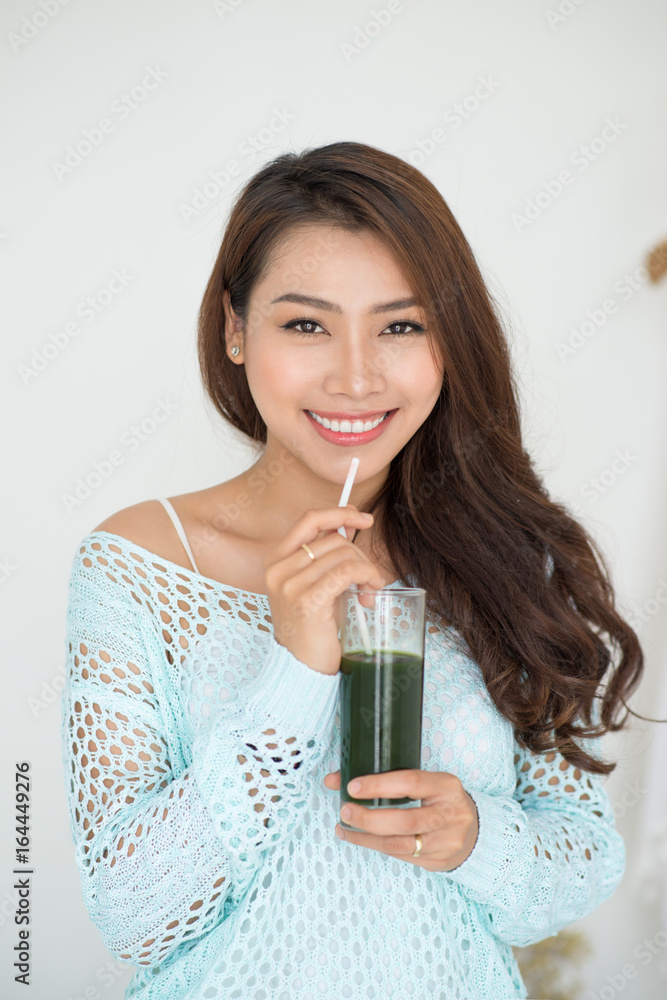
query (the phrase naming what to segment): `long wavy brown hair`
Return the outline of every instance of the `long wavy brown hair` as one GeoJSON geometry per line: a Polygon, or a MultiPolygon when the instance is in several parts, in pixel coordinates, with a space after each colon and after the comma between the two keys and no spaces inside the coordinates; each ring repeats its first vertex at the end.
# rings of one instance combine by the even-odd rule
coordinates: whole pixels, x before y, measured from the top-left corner
{"type": "Polygon", "coordinates": [[[631,711],[625,702],[643,675],[644,657],[637,635],[616,609],[609,568],[596,542],[565,508],[550,497],[522,443],[516,386],[507,342],[493,302],[470,247],[442,195],[420,171],[395,156],[369,145],[346,141],[276,157],[248,181],[234,203],[199,313],[198,356],[205,389],[219,414],[253,441],[266,444],[266,427],[250,393],[243,366],[234,365],[226,355],[223,292],[228,291],[234,313],[247,321],[251,292],[270,264],[272,253],[298,224],[321,223],[374,233],[392,251],[427,318],[432,347],[444,361],[444,377],[438,401],[427,419],[392,461],[385,483],[366,508],[375,514],[375,528],[401,578],[426,589],[428,611],[444,626],[453,628],[478,664],[496,709],[512,723],[518,741],[538,754],[555,749],[576,767],[603,775],[617,765],[596,759],[583,748],[584,741],[623,728],[631,711]]]}

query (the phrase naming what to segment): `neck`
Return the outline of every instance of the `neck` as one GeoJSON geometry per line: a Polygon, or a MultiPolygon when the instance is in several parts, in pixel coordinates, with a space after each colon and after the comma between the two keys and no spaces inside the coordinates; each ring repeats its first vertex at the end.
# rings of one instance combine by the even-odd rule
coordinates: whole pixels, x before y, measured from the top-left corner
{"type": "MultiPolygon", "coordinates": [[[[277,538],[282,538],[307,509],[338,506],[354,449],[340,449],[341,455],[332,467],[330,479],[323,479],[276,439],[269,436],[265,450],[256,463],[239,477],[239,487],[251,498],[247,508],[256,518],[257,532],[277,538]]],[[[374,476],[353,485],[348,502],[363,511],[377,493],[386,479],[388,468],[384,468],[374,476]]]]}

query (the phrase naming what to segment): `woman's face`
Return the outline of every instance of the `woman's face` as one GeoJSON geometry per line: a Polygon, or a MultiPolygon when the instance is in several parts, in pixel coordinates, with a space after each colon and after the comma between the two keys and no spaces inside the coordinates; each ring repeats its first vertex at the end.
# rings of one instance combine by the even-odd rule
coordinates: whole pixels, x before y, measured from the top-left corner
{"type": "Polygon", "coordinates": [[[413,301],[413,294],[389,249],[369,231],[354,233],[328,225],[314,224],[295,228],[274,254],[266,276],[253,288],[243,337],[233,335],[228,316],[228,353],[235,342],[242,350],[232,361],[244,364],[250,389],[267,429],[267,450],[282,446],[328,483],[343,483],[352,457],[360,458],[357,483],[381,474],[429,415],[438,398],[444,372],[432,355],[423,311],[413,301]]]}

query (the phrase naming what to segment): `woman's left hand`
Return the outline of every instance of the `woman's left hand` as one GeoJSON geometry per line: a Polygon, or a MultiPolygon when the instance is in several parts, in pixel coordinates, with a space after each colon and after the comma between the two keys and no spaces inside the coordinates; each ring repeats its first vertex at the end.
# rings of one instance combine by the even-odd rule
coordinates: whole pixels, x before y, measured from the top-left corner
{"type": "MultiPolygon", "coordinates": [[[[372,809],[354,802],[344,804],[343,809],[350,808],[349,816],[341,814],[341,818],[364,832],[355,832],[337,824],[334,832],[343,840],[372,849],[432,871],[450,871],[462,864],[472,851],[478,836],[478,818],[476,806],[457,777],[447,772],[434,772],[415,769],[404,769],[358,777],[359,787],[352,788],[353,782],[348,784],[348,792],[356,798],[399,798],[405,796],[422,801],[421,807],[403,808],[384,807],[372,809]],[[419,857],[412,857],[417,832],[422,836],[422,849],[419,857]]],[[[324,785],[331,790],[340,790],[340,770],[326,775],[324,785]]]]}

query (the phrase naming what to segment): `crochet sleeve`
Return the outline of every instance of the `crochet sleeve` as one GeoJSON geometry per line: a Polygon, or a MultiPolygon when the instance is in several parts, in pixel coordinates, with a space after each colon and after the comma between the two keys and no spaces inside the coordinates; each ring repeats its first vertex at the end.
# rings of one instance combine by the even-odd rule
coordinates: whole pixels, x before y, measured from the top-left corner
{"type": "Polygon", "coordinates": [[[141,587],[104,569],[108,562],[83,546],[72,567],[67,614],[68,679],[62,697],[62,744],[69,812],[84,900],[106,946],[116,957],[153,970],[182,945],[213,930],[249,889],[264,853],[293,830],[306,803],[313,770],[335,711],[339,678],[313,671],[271,638],[268,655],[236,701],[223,705],[198,731],[191,748],[181,748],[171,720],[179,708],[160,704],[160,657],[165,657],[141,587]]]}
{"type": "Polygon", "coordinates": [[[470,893],[489,922],[492,933],[512,946],[525,946],[552,935],[593,910],[613,893],[625,872],[625,851],[623,839],[615,829],[612,809],[600,777],[574,767],[555,751],[539,756],[515,743],[516,788],[513,797],[504,797],[467,789],[478,809],[479,831],[477,842],[468,858],[457,868],[446,874],[470,893]]]}

